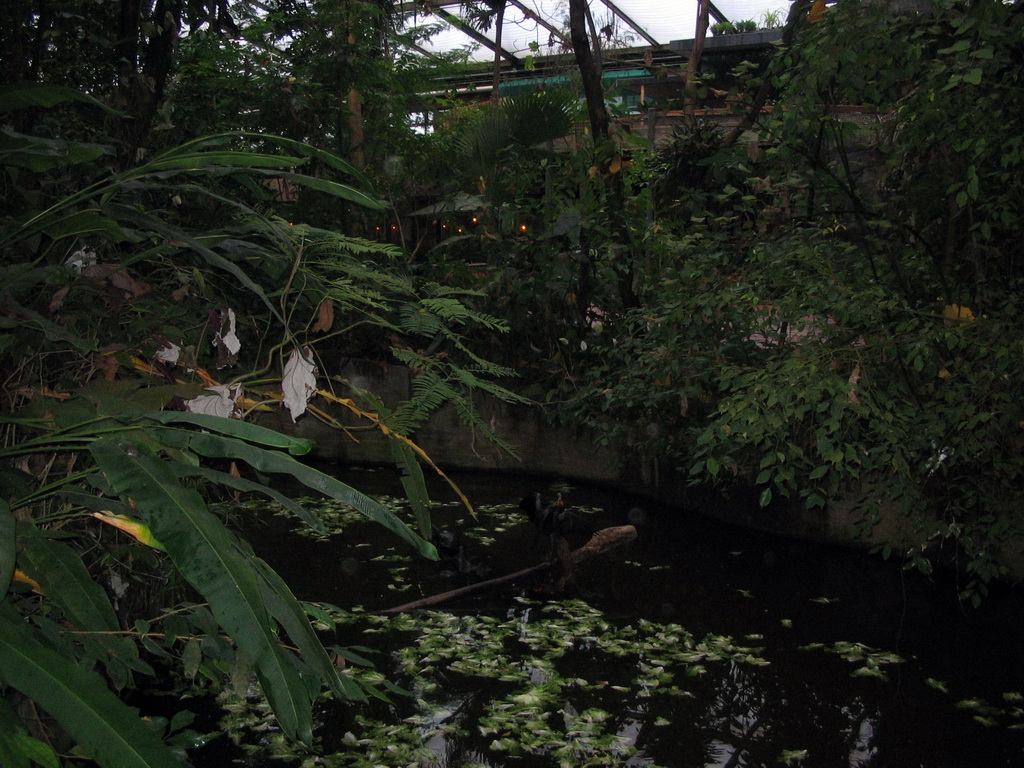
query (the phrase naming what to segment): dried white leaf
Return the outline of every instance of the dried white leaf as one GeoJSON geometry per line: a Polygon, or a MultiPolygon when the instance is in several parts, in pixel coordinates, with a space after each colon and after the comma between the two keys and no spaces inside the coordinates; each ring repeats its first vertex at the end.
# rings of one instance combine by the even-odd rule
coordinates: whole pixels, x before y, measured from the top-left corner
{"type": "Polygon", "coordinates": [[[157,360],[173,365],[177,363],[180,353],[180,347],[172,342],[163,340],[160,347],[155,353],[153,357],[157,360]]]}
{"type": "Polygon", "coordinates": [[[194,413],[200,413],[227,418],[237,417],[237,387],[230,388],[225,385],[217,385],[205,388],[215,394],[207,395],[201,395],[186,401],[184,404],[187,410],[194,413]]]}
{"type": "Polygon", "coordinates": [[[214,340],[214,346],[223,346],[226,351],[232,355],[236,355],[240,350],[240,341],[236,334],[236,320],[234,311],[228,307],[225,312],[225,316],[221,328],[217,333],[214,340]]]}
{"type": "Polygon", "coordinates": [[[80,274],[84,268],[97,263],[97,257],[95,252],[90,249],[81,249],[72,253],[64,262],[65,266],[71,271],[80,274]]]}
{"type": "Polygon", "coordinates": [[[285,365],[282,380],[283,401],[285,406],[289,411],[294,421],[305,412],[307,403],[312,397],[316,390],[315,367],[311,359],[311,354],[307,348],[305,358],[298,348],[294,349],[285,365]]]}

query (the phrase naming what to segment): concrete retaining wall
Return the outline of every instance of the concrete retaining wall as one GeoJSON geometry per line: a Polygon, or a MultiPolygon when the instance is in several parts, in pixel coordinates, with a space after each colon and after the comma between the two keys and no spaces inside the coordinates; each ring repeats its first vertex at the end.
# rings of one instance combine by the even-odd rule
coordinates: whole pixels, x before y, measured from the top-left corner
{"type": "MultiPolygon", "coordinates": [[[[479,400],[479,413],[516,449],[519,458],[511,457],[477,435],[462,423],[452,407],[441,408],[412,438],[445,470],[505,471],[534,476],[571,479],[627,491],[643,498],[678,507],[685,513],[697,513],[750,528],[800,539],[859,547],[889,544],[897,551],[913,546],[915,523],[892,509],[881,510],[880,523],[866,536],[860,532],[860,514],[851,503],[835,503],[825,510],[808,511],[800,505],[776,504],[761,509],[753,491],[732,491],[726,496],[711,488],[689,488],[685,474],[655,458],[644,458],[623,441],[603,446],[587,431],[553,427],[545,421],[541,408],[506,404],[490,398],[479,400]]],[[[263,416],[261,422],[284,432],[312,439],[316,458],[358,464],[390,464],[392,460],[387,440],[379,431],[338,406],[329,412],[351,428],[348,433],[327,426],[307,414],[294,424],[285,410],[263,416]]],[[[340,374],[354,386],[375,393],[386,405],[393,406],[411,396],[411,376],[408,369],[363,361],[349,361],[342,364],[340,374]]],[[[1015,576],[1024,576],[1024,542],[1018,541],[1007,547],[1002,557],[1015,576]]]]}

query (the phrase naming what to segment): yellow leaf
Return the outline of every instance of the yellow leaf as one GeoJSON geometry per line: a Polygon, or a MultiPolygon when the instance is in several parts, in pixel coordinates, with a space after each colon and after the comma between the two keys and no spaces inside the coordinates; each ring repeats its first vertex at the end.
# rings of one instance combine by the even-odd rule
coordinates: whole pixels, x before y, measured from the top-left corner
{"type": "Polygon", "coordinates": [[[119,529],[146,545],[162,551],[166,551],[165,547],[158,541],[147,526],[140,522],[124,516],[101,512],[92,512],[92,516],[97,519],[119,529]]]}
{"type": "Polygon", "coordinates": [[[13,573],[12,578],[15,581],[19,581],[28,584],[32,589],[34,591],[39,594],[43,594],[39,583],[17,568],[13,573]]]}
{"type": "Polygon", "coordinates": [[[616,154],[612,159],[609,165],[609,172],[613,174],[617,173],[621,170],[622,166],[622,161],[620,155],[616,154]]]}
{"type": "Polygon", "coordinates": [[[333,301],[329,298],[324,298],[321,302],[318,308],[317,315],[317,319],[311,329],[312,332],[319,332],[324,333],[330,331],[334,323],[334,308],[333,301]]]}
{"type": "Polygon", "coordinates": [[[943,314],[944,319],[947,324],[959,321],[973,321],[975,318],[972,311],[967,307],[956,304],[944,305],[943,314]]]}

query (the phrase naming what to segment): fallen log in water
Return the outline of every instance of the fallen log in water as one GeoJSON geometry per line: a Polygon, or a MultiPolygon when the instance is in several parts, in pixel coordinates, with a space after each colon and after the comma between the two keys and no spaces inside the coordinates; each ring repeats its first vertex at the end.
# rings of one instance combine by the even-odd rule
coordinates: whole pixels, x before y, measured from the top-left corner
{"type": "MultiPolygon", "coordinates": [[[[558,568],[564,572],[567,566],[573,566],[635,539],[637,534],[634,525],[625,525],[598,530],[586,544],[568,554],[567,563],[556,560],[538,564],[513,573],[421,599],[380,611],[383,614],[391,615],[415,609],[433,606],[460,597],[482,591],[530,576],[558,568]]],[[[564,574],[558,581],[564,581],[564,574]]]]}

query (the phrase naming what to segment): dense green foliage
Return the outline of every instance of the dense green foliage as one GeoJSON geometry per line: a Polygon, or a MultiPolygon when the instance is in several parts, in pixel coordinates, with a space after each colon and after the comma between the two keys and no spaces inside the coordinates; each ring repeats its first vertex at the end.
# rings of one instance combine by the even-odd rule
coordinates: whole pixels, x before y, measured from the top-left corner
{"type": "Polygon", "coordinates": [[[1023,105],[1024,70],[1019,55],[1024,19],[1017,6],[992,3],[899,19],[882,5],[842,2],[778,53],[768,74],[777,95],[775,109],[745,146],[726,146],[713,129],[703,126],[665,150],[666,174],[659,183],[666,215],[657,224],[672,233],[660,238],[641,292],[647,305],[587,349],[583,417],[597,428],[624,431],[651,456],[670,457],[696,480],[755,488],[763,506],[782,499],[814,511],[853,500],[863,532],[883,521],[906,532],[888,543],[926,571],[937,558],[966,568],[972,598],[1004,570],[1005,546],[1019,548],[1022,475],[1022,264],[1020,260],[1021,140],[1012,126],[1023,105]],[[855,119],[836,106],[858,104],[855,119]]]}
{"type": "MultiPolygon", "coordinates": [[[[397,249],[274,217],[268,179],[289,183],[304,196],[327,195],[367,209],[381,207],[377,199],[345,181],[366,182],[353,166],[338,157],[284,137],[235,133],[194,140],[126,170],[112,172],[105,162],[117,154],[113,146],[5,130],[2,327],[4,462],[0,475],[0,678],[18,709],[2,709],[4,765],[57,764],[54,748],[110,766],[178,765],[174,752],[196,742],[183,711],[165,734],[146,725],[117,697],[135,689],[141,678],[181,674],[244,687],[256,679],[286,737],[311,743],[314,702],[325,687],[344,700],[382,694],[340,674],[287,585],[231,530],[218,503],[232,494],[259,494],[278,501],[311,526],[321,526],[315,515],[271,486],[271,477],[284,477],[345,503],[389,529],[425,556],[437,557],[432,545],[376,501],[296,459],[309,452],[311,443],[238,419],[244,413],[286,406],[294,419],[308,409],[330,424],[339,424],[329,405],[346,406],[391,437],[417,513],[419,533],[430,537],[429,504],[418,459],[430,460],[406,436],[440,405],[452,401],[469,424],[490,435],[467,394],[478,389],[515,400],[492,380],[506,373],[469,348],[463,334],[476,325],[500,332],[503,324],[460,303],[466,292],[407,277],[397,249]],[[325,359],[394,345],[396,360],[418,368],[414,390],[406,402],[385,404],[334,376],[325,359]],[[25,731],[23,713],[38,705],[57,721],[62,732],[25,731]],[[329,380],[320,390],[313,373],[318,366],[329,380]],[[300,172],[310,162],[319,166],[317,177],[300,172]]],[[[31,85],[4,90],[0,113],[70,106],[99,109],[99,102],[58,86],[31,85]]]]}
{"type": "Polygon", "coordinates": [[[185,715],[150,729],[121,700],[143,678],[178,674],[242,688],[255,677],[288,738],[312,740],[313,703],[324,688],[349,700],[381,693],[338,671],[288,588],[232,530],[220,501],[245,492],[275,499],[314,528],[316,515],[275,488],[274,475],[290,478],[358,509],[430,557],[430,520],[415,431],[436,408],[450,402],[469,427],[504,445],[478,411],[472,393],[551,404],[552,420],[591,427],[599,440],[617,439],[698,483],[751,492],[768,516],[785,504],[812,517],[852,505],[851,526],[925,572],[941,561],[968,575],[963,595],[977,601],[1021,546],[1024,426],[1024,272],[1019,233],[1024,197],[1024,141],[1014,126],[1024,107],[1024,14],[1019,3],[936,4],[929,13],[899,16],[883,4],[841,1],[812,23],[796,12],[766,72],[742,65],[726,100],[740,112],[768,97],[772,111],[750,111],[752,131],[723,134],[714,123],[693,120],[657,149],[621,126],[595,144],[587,139],[573,95],[547,92],[486,106],[453,107],[431,136],[411,131],[414,112],[454,105],[423,97],[436,70],[408,52],[422,30],[399,36],[389,3],[199,3],[111,4],[26,0],[6,5],[0,21],[0,250],[0,368],[3,374],[0,461],[0,753],[5,765],[58,765],[57,752],[87,756],[104,766],[174,765],[191,738],[185,715]],[[280,406],[339,427],[343,411],[390,435],[416,514],[416,532],[375,501],[300,462],[309,444],[242,419],[280,406]],[[355,356],[405,364],[416,374],[408,401],[388,404],[340,379],[331,361],[355,356]],[[405,227],[425,204],[437,204],[436,226],[397,246],[364,238],[387,220],[405,227]],[[38,704],[64,729],[46,745],[23,714],[38,704]],[[89,29],[106,59],[61,43],[89,29]],[[495,383],[515,368],[524,375],[521,396],[495,383]]]}

